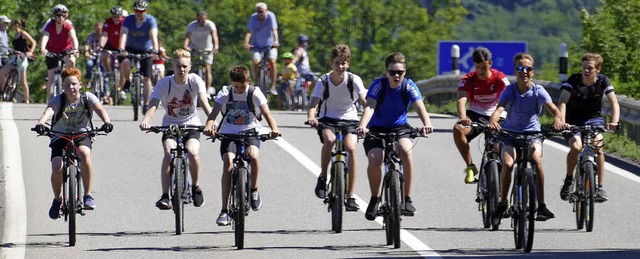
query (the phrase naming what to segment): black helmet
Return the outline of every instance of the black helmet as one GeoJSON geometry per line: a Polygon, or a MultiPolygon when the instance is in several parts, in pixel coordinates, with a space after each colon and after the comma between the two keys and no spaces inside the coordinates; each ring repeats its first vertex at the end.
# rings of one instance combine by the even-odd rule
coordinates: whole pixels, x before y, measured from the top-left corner
{"type": "Polygon", "coordinates": [[[136,0],[134,3],[133,8],[134,6],[134,10],[144,11],[147,10],[148,5],[146,1],[144,0],[136,0]]]}
{"type": "Polygon", "coordinates": [[[303,34],[299,34],[298,37],[298,41],[299,45],[301,43],[307,42],[308,44],[309,40],[309,37],[307,35],[303,34]]]}
{"type": "Polygon", "coordinates": [[[123,9],[119,6],[115,6],[111,8],[111,14],[115,14],[122,15],[123,11],[123,9]]]}

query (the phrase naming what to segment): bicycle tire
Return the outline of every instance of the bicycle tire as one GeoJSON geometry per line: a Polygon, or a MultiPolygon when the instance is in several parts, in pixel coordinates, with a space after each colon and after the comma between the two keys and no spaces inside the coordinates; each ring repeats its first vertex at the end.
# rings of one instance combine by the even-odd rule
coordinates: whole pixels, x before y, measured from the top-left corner
{"type": "Polygon", "coordinates": [[[532,249],[534,239],[535,229],[536,198],[535,175],[533,168],[526,168],[524,172],[524,180],[522,185],[523,189],[523,213],[521,213],[522,226],[524,227],[524,231],[520,233],[522,233],[522,243],[523,249],[525,253],[529,253],[532,249]]]}
{"type": "Polygon", "coordinates": [[[268,90],[266,87],[266,77],[265,70],[260,67],[259,69],[259,73],[258,86],[263,93],[267,93],[266,95],[270,92],[266,91],[268,90]]]}
{"type": "Polygon", "coordinates": [[[390,202],[390,192],[388,176],[385,176],[383,183],[383,193],[384,201],[380,208],[383,218],[383,227],[385,230],[386,241],[386,245],[393,245],[393,238],[391,226],[391,219],[390,212],[391,210],[389,200],[390,202]]]}
{"type": "Polygon", "coordinates": [[[585,184],[583,172],[579,171],[577,173],[577,177],[573,195],[576,195],[576,198],[574,202],[574,208],[576,219],[576,226],[578,230],[584,229],[584,200],[585,200],[583,187],[585,184]]]}
{"type": "Polygon", "coordinates": [[[17,70],[13,69],[12,68],[7,76],[6,83],[4,89],[3,97],[4,101],[8,101],[9,102],[13,101],[13,99],[17,91],[18,82],[18,78],[19,76],[17,70]]]}
{"type": "Polygon", "coordinates": [[[401,244],[400,231],[400,226],[402,211],[401,184],[400,177],[400,172],[396,170],[389,172],[391,174],[389,190],[390,192],[390,215],[391,213],[390,221],[390,225],[391,233],[393,241],[394,248],[400,248],[401,244]]]}
{"type": "Polygon", "coordinates": [[[481,217],[484,228],[491,228],[491,217],[489,203],[489,186],[490,184],[488,172],[488,164],[483,160],[482,165],[478,177],[478,181],[476,193],[479,209],[481,213],[481,217]]]}
{"type": "Polygon", "coordinates": [[[68,223],[69,246],[75,246],[76,240],[76,221],[78,201],[78,182],[77,175],[78,169],[75,164],[69,164],[67,168],[67,173],[68,177],[67,180],[68,185],[69,183],[67,205],[68,223]]]}
{"type": "Polygon", "coordinates": [[[244,248],[245,221],[245,217],[247,212],[248,194],[247,195],[248,189],[248,168],[238,168],[236,172],[235,186],[234,191],[235,193],[234,198],[235,210],[233,215],[234,225],[234,231],[235,245],[239,251],[244,248]]]}
{"type": "Polygon", "coordinates": [[[585,200],[583,208],[584,208],[584,219],[587,232],[592,232],[594,223],[595,198],[596,192],[595,183],[595,173],[594,166],[590,161],[584,165],[585,167],[585,181],[584,188],[585,200]]]}
{"type": "MultiPolygon", "coordinates": [[[[523,223],[520,216],[523,213],[520,208],[522,203],[521,198],[523,194],[522,186],[523,182],[523,178],[516,178],[514,180],[512,194],[512,216],[511,214],[513,228],[515,248],[521,250],[523,242],[522,241],[523,223]]],[[[519,167],[514,171],[519,172],[520,168],[519,167]]]]}
{"type": "Polygon", "coordinates": [[[111,93],[114,101],[114,105],[118,105],[123,101],[121,100],[120,99],[120,91],[118,90],[120,82],[119,73],[119,69],[113,68],[111,78],[112,76],[111,85],[111,93]]]}
{"type": "Polygon", "coordinates": [[[500,193],[500,171],[499,166],[497,161],[493,160],[489,160],[487,168],[488,168],[486,175],[487,175],[489,185],[488,194],[488,205],[489,221],[491,224],[491,229],[495,231],[499,229],[499,224],[493,224],[493,220],[491,218],[497,209],[499,201],[500,193]]]}
{"type": "Polygon", "coordinates": [[[171,175],[173,176],[174,192],[171,198],[174,212],[175,216],[175,225],[176,235],[181,235],[183,231],[184,211],[184,206],[183,197],[185,189],[184,177],[186,173],[185,174],[185,169],[182,159],[173,159],[173,166],[171,175]]]}
{"type": "Polygon", "coordinates": [[[335,162],[332,167],[332,195],[331,206],[332,224],[332,228],[337,234],[342,232],[343,217],[345,209],[344,207],[345,197],[346,184],[345,179],[345,166],[344,162],[335,162]]]}
{"type": "Polygon", "coordinates": [[[141,93],[140,95],[141,84],[141,80],[140,76],[136,75],[133,78],[133,82],[132,86],[133,88],[131,92],[131,98],[133,109],[133,119],[134,121],[138,121],[139,117],[140,99],[141,93]]]}

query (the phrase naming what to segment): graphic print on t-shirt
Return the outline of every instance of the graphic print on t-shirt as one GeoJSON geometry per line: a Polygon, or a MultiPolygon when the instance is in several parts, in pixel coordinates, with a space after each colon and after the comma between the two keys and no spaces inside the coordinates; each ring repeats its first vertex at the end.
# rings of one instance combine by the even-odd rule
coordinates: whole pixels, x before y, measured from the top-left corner
{"type": "Polygon", "coordinates": [[[250,116],[250,110],[246,101],[233,101],[225,119],[227,123],[235,125],[247,125],[251,123],[250,116]]]}
{"type": "Polygon", "coordinates": [[[182,98],[183,99],[179,101],[177,97],[173,97],[173,99],[167,104],[168,112],[169,116],[176,117],[180,116],[184,117],[189,115],[191,114],[190,109],[192,105],[191,96],[191,92],[188,88],[184,93],[182,98]]]}

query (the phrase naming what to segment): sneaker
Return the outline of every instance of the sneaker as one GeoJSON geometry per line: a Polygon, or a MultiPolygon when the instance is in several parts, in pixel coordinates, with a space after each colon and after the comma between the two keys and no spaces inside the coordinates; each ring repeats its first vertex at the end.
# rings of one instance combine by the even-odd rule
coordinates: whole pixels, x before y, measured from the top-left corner
{"type": "Polygon", "coordinates": [[[120,90],[119,95],[120,100],[125,100],[127,99],[127,95],[126,95],[125,91],[121,91],[120,90]]]}
{"type": "Polygon", "coordinates": [[[405,197],[405,206],[403,211],[403,215],[406,216],[414,216],[416,209],[412,204],[412,199],[411,201],[410,197],[405,197]]]}
{"type": "Polygon", "coordinates": [[[201,188],[199,186],[195,186],[192,188],[193,202],[194,206],[196,207],[200,207],[205,203],[202,192],[201,188]]]}
{"type": "Polygon", "coordinates": [[[536,220],[537,221],[545,221],[552,218],[555,218],[555,216],[551,211],[550,212],[546,206],[546,204],[541,204],[538,209],[536,220]]]}
{"type": "Polygon", "coordinates": [[[498,206],[496,210],[492,216],[492,223],[493,225],[497,225],[500,224],[501,219],[505,216],[505,212],[507,211],[508,205],[507,203],[498,203],[498,206]]]}
{"type": "Polygon", "coordinates": [[[61,200],[59,201],[55,199],[53,199],[53,201],[49,210],[49,217],[52,219],[56,219],[60,218],[60,209],[62,201],[61,200]]]}
{"type": "Polygon", "coordinates": [[[160,209],[163,210],[167,210],[171,209],[171,207],[168,194],[162,194],[161,198],[157,201],[155,205],[160,209]]]}
{"type": "Polygon", "coordinates": [[[276,87],[272,87],[270,90],[270,94],[273,95],[278,95],[278,93],[276,89],[274,88],[276,87]]]}
{"type": "Polygon", "coordinates": [[[379,197],[371,197],[370,201],[365,214],[365,218],[370,221],[376,220],[374,219],[376,218],[378,211],[378,207],[380,199],[379,197]]]}
{"type": "Polygon", "coordinates": [[[131,85],[130,81],[125,81],[125,83],[123,87],[124,92],[129,93],[130,93],[130,83],[131,85]]]}
{"type": "Polygon", "coordinates": [[[216,92],[216,89],[214,87],[210,87],[207,92],[209,96],[215,96],[216,92]]]}
{"type": "Polygon", "coordinates": [[[572,179],[566,178],[565,177],[564,183],[561,189],[560,194],[560,198],[565,201],[569,200],[571,188],[572,183],[572,179]]]}
{"type": "Polygon", "coordinates": [[[602,187],[598,187],[596,191],[595,202],[601,203],[604,202],[608,201],[608,197],[605,191],[602,187]]]}
{"type": "Polygon", "coordinates": [[[87,194],[83,196],[83,200],[84,206],[83,208],[86,210],[91,210],[95,209],[95,202],[93,198],[90,194],[87,194]]]}
{"type": "Polygon", "coordinates": [[[319,176],[317,180],[317,184],[315,188],[315,194],[318,198],[323,199],[325,199],[327,190],[326,189],[326,181],[327,181],[326,177],[320,176],[319,176]]]}
{"type": "Polygon", "coordinates": [[[261,198],[259,192],[257,191],[252,191],[250,205],[253,211],[257,211],[261,208],[262,204],[261,198]]]}
{"type": "Polygon", "coordinates": [[[478,174],[478,171],[475,165],[474,164],[470,164],[472,165],[467,166],[464,171],[466,175],[465,179],[465,183],[468,184],[472,184],[477,182],[477,180],[475,176],[476,175],[478,174]]]}
{"type": "Polygon", "coordinates": [[[355,200],[356,199],[352,197],[348,197],[345,204],[345,210],[348,211],[357,211],[359,210],[359,206],[357,204],[355,200]]]}
{"type": "Polygon", "coordinates": [[[219,226],[226,226],[230,225],[230,222],[228,213],[226,210],[222,210],[219,215],[216,221],[216,224],[219,226]]]}

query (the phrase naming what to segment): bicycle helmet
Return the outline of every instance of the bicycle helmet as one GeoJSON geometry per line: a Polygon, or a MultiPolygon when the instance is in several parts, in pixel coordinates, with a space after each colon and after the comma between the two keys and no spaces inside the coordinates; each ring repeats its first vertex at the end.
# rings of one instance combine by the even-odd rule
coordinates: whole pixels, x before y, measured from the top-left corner
{"type": "Polygon", "coordinates": [[[55,6],[54,6],[52,10],[52,11],[54,15],[58,13],[68,13],[68,9],[65,5],[59,4],[55,6]]]}
{"type": "Polygon", "coordinates": [[[292,59],[293,58],[293,54],[290,52],[286,52],[282,54],[282,58],[288,58],[292,59]]]}
{"type": "Polygon", "coordinates": [[[123,13],[123,9],[119,6],[115,6],[111,8],[111,14],[115,14],[122,15],[123,13]]]}
{"type": "Polygon", "coordinates": [[[307,35],[303,34],[299,34],[298,37],[298,43],[302,43],[307,42],[308,44],[309,40],[309,37],[307,35]]]}
{"type": "Polygon", "coordinates": [[[147,10],[148,5],[146,1],[144,0],[136,0],[133,6],[134,10],[144,11],[147,10]]]}

